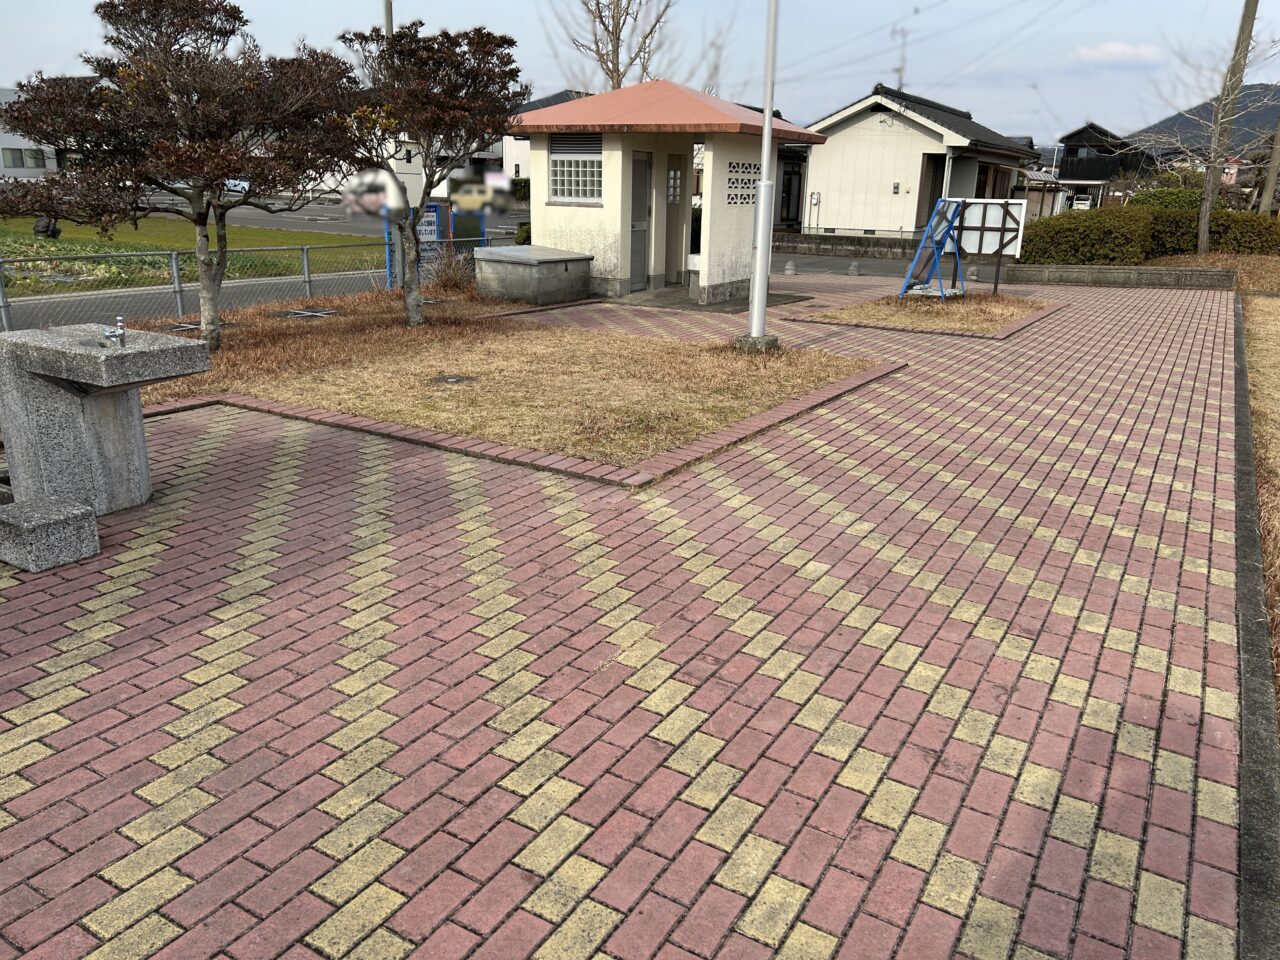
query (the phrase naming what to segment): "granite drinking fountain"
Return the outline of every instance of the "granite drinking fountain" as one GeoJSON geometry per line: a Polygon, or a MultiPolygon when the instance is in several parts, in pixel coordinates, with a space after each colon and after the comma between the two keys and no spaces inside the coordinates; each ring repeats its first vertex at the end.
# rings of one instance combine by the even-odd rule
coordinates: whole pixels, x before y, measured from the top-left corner
{"type": "Polygon", "coordinates": [[[0,416],[12,502],[0,506],[0,560],[30,571],[42,570],[83,559],[98,552],[96,516],[143,505],[152,495],[139,389],[145,385],[209,370],[208,348],[203,342],[170,335],[126,329],[119,319],[114,327],[80,325],[0,334],[0,416]]]}

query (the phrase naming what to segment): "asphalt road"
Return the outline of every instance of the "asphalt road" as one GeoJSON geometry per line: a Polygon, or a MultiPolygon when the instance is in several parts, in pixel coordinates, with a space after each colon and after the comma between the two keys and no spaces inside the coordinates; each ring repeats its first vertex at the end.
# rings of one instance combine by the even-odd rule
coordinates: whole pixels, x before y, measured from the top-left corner
{"type": "MultiPolygon", "coordinates": [[[[380,219],[363,215],[354,215],[337,203],[314,203],[293,212],[274,214],[247,207],[237,208],[228,214],[228,222],[235,225],[317,232],[329,234],[350,234],[366,237],[383,237],[383,225],[380,219]]],[[[490,232],[513,233],[520,222],[529,220],[528,210],[491,215],[487,225],[490,232]]]]}

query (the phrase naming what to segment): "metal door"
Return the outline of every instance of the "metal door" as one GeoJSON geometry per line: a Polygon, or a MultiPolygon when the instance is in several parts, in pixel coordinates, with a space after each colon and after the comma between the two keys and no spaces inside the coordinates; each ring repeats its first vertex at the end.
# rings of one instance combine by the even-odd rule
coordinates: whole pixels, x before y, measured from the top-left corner
{"type": "Polygon", "coordinates": [[[634,153],[633,158],[631,213],[630,291],[647,289],[651,211],[650,206],[651,184],[651,155],[646,153],[634,153]]]}

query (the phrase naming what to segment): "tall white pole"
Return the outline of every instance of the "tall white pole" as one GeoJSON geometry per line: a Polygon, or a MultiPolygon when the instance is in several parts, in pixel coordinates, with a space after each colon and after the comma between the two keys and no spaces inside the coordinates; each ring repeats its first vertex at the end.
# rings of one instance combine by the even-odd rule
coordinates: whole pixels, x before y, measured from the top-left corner
{"type": "Polygon", "coordinates": [[[394,30],[393,7],[392,0],[384,0],[384,28],[388,38],[394,30]]]}
{"type": "Polygon", "coordinates": [[[772,131],[779,0],[769,0],[766,41],[765,80],[761,158],[761,177],[757,184],[755,220],[755,245],[750,290],[749,319],[749,336],[754,339],[764,338],[772,237],[774,184],[774,153],[772,131]]]}

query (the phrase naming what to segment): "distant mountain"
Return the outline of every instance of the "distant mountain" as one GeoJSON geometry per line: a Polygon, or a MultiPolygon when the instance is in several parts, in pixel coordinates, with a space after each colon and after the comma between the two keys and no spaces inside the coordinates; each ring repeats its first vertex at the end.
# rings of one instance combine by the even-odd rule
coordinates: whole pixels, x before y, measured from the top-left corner
{"type": "MultiPolygon", "coordinates": [[[[1273,133],[1280,118],[1280,84],[1255,83],[1242,86],[1237,108],[1239,113],[1232,131],[1232,153],[1237,155],[1257,146],[1273,133]]],[[[1126,138],[1141,145],[1175,141],[1196,152],[1207,152],[1209,144],[1209,126],[1217,97],[1183,112],[1174,114],[1130,135],[1126,138]]]]}

